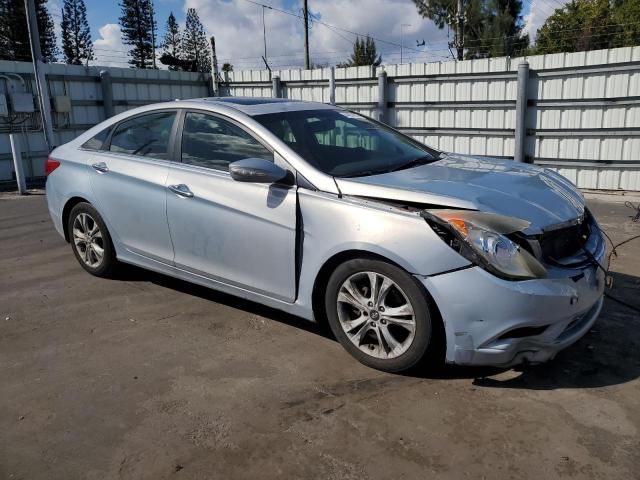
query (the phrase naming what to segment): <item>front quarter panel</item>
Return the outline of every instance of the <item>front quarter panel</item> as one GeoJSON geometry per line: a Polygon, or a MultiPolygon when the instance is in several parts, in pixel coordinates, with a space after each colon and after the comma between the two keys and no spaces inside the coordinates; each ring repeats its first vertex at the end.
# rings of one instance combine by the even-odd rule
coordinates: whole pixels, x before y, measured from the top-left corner
{"type": "Polygon", "coordinates": [[[302,265],[300,273],[300,286],[299,303],[310,304],[315,279],[322,266],[330,259],[341,252],[357,250],[379,255],[395,263],[410,273],[427,276],[467,266],[469,262],[444,243],[417,212],[406,212],[397,208],[378,203],[352,198],[340,198],[336,195],[299,189],[299,202],[302,219],[302,265]]]}

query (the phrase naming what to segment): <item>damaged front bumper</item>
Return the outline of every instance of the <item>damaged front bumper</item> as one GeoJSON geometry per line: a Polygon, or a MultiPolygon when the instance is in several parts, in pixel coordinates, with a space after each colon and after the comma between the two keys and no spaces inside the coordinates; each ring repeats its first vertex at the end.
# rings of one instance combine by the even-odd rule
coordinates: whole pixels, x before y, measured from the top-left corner
{"type": "MultiPolygon", "coordinates": [[[[446,362],[464,365],[510,366],[521,363],[538,363],[552,359],[561,350],[576,342],[591,328],[602,308],[605,277],[603,270],[591,265],[564,277],[519,281],[511,281],[500,279],[478,267],[474,267],[430,277],[418,277],[437,303],[444,322],[447,339],[446,362]]],[[[599,252],[599,261],[604,252],[599,252]]]]}

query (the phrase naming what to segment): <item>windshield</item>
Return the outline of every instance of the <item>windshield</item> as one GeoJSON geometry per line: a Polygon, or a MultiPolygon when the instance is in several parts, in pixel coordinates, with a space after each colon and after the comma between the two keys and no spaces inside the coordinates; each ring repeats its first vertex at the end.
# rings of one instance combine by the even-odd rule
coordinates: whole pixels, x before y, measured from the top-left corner
{"type": "Polygon", "coordinates": [[[438,160],[440,153],[380,123],[358,114],[344,110],[322,109],[285,112],[261,115],[253,117],[273,133],[313,166],[330,175],[338,177],[354,177],[378,174],[407,168],[438,160]]]}

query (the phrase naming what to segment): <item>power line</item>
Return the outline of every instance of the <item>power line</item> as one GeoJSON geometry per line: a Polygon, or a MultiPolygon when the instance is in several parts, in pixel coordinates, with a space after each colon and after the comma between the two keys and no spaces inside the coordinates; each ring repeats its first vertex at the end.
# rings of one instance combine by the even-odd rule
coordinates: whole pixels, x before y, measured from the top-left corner
{"type": "MultiPolygon", "coordinates": [[[[401,45],[397,43],[375,37],[369,34],[365,34],[347,29],[334,25],[316,19],[315,22],[328,28],[332,28],[344,32],[351,34],[358,37],[368,37],[378,42],[387,44],[392,45],[397,47],[401,47],[401,45]]],[[[263,6],[270,8],[275,11],[292,16],[296,17],[303,20],[304,17],[294,12],[277,8],[272,6],[263,4],[253,0],[243,0],[256,5],[263,6]]],[[[405,48],[419,52],[420,51],[413,48],[406,47],[405,48]]]]}
{"type": "MultiPolygon", "coordinates": [[[[564,29],[560,34],[562,38],[567,38],[572,32],[578,32],[585,37],[610,36],[616,35],[620,32],[613,31],[605,32],[597,32],[584,34],[584,28],[578,28],[574,29],[564,29]]],[[[469,43],[474,42],[481,45],[467,45],[466,48],[472,50],[491,49],[491,45],[486,45],[486,40],[501,39],[519,38],[518,34],[506,37],[493,37],[486,39],[479,39],[469,40],[469,43]]],[[[438,49],[432,49],[425,51],[418,51],[408,55],[417,58],[424,58],[430,55],[444,57],[433,52],[445,52],[449,49],[444,48],[438,49]]],[[[338,55],[324,55],[324,53],[329,54],[334,53],[338,54],[343,53],[348,56],[349,51],[329,51],[327,52],[314,52],[315,55],[321,58],[334,58],[338,55]]],[[[640,22],[630,22],[619,24],[611,24],[603,26],[603,28],[611,28],[634,25],[640,24],[640,22]]],[[[393,50],[380,50],[381,55],[391,56],[398,55],[397,51],[393,50]]],[[[229,60],[241,63],[240,60],[253,60],[258,57],[245,57],[240,59],[229,58],[229,60]]],[[[301,58],[301,54],[291,54],[289,55],[282,55],[278,58],[301,58]]],[[[440,44],[445,42],[435,42],[430,45],[440,44]]]]}

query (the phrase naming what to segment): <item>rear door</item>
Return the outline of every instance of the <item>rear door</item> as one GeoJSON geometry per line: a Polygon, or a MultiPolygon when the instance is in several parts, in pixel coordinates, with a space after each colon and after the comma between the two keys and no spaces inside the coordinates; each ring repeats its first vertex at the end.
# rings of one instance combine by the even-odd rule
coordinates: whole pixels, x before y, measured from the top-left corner
{"type": "Polygon", "coordinates": [[[231,178],[227,167],[232,161],[248,158],[263,158],[274,161],[274,152],[261,143],[246,129],[230,119],[200,111],[187,111],[184,115],[182,135],[176,142],[177,157],[183,162],[171,164],[168,179],[167,216],[175,252],[174,263],[178,267],[209,278],[287,301],[294,301],[295,291],[296,190],[294,185],[237,182],[231,178]]]}
{"type": "Polygon", "coordinates": [[[92,189],[98,200],[98,206],[118,241],[129,251],[170,264],[173,259],[173,250],[166,218],[166,183],[171,157],[170,153],[177,126],[177,110],[157,110],[122,121],[113,128],[103,150],[92,154],[89,165],[92,189]]]}

